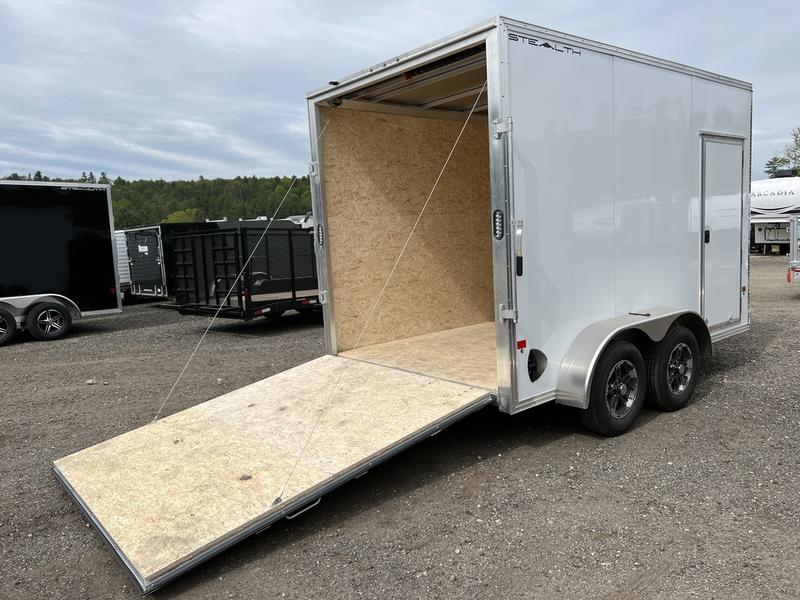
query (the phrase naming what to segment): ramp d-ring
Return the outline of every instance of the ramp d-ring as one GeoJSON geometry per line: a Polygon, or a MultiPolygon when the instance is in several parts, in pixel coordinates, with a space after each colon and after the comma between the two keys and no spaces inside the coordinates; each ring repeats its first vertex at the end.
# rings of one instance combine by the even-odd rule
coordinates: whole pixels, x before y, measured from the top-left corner
{"type": "Polygon", "coordinates": [[[291,520],[299,516],[309,510],[310,510],[320,504],[322,497],[320,496],[316,501],[308,505],[302,509],[296,512],[291,515],[287,515],[284,519],[291,520]]]}

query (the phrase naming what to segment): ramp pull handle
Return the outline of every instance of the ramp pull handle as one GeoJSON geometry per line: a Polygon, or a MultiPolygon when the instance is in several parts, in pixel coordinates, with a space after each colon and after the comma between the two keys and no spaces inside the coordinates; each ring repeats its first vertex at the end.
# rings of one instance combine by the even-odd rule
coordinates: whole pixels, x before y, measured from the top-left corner
{"type": "Polygon", "coordinates": [[[515,220],[515,235],[514,239],[515,255],[515,268],[516,276],[523,276],[523,220],[515,220]]]}
{"type": "Polygon", "coordinates": [[[321,503],[322,497],[319,497],[316,501],[308,505],[302,509],[292,514],[285,517],[287,520],[291,520],[301,515],[307,511],[315,507],[321,503]]]}

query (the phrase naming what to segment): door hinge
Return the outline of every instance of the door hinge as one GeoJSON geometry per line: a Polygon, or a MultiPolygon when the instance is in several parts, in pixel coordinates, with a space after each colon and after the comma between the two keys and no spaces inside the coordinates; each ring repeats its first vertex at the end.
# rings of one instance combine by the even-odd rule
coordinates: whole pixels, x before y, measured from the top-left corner
{"type": "Polygon", "coordinates": [[[499,318],[502,320],[510,320],[516,323],[517,319],[517,310],[508,308],[504,304],[500,304],[498,308],[499,312],[499,318]]]}
{"type": "Polygon", "coordinates": [[[494,123],[494,135],[495,139],[499,139],[503,133],[512,132],[512,118],[509,116],[506,121],[501,121],[496,119],[494,123]]]}
{"type": "Polygon", "coordinates": [[[309,176],[317,176],[318,174],[318,163],[315,161],[313,161],[309,163],[308,168],[308,172],[309,176]]]}
{"type": "Polygon", "coordinates": [[[318,296],[320,305],[323,305],[328,304],[328,295],[326,290],[320,290],[318,296]]]}

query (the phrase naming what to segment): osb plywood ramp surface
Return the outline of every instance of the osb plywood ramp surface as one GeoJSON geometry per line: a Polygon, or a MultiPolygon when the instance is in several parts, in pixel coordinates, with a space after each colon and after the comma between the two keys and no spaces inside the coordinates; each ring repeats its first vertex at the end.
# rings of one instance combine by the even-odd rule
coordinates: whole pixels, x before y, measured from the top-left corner
{"type": "Polygon", "coordinates": [[[281,509],[272,506],[318,417],[318,424],[283,496],[283,505],[312,488],[318,487],[427,427],[488,397],[486,390],[341,357],[326,356],[186,410],[56,461],[54,466],[105,531],[141,579],[147,582],[166,574],[192,558],[281,509]]]}
{"type": "Polygon", "coordinates": [[[418,373],[463,383],[495,391],[497,386],[496,337],[494,321],[478,324],[355,349],[342,353],[342,356],[363,360],[376,364],[404,369],[418,373]]]}
{"type": "MultiPolygon", "coordinates": [[[[338,352],[351,349],[406,240],[462,127],[463,123],[341,109],[322,108],[321,121],[328,124],[320,140],[333,309],[338,352]]],[[[489,321],[493,318],[493,292],[488,127],[485,115],[474,115],[467,127],[358,347],[489,321]]]]}

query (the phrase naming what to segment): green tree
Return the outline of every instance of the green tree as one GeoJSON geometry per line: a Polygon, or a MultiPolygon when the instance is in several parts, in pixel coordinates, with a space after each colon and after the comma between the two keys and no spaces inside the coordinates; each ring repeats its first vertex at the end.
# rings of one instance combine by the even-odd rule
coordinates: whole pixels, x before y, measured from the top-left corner
{"type": "Polygon", "coordinates": [[[795,127],[791,133],[791,140],[783,153],[788,161],[788,165],[792,168],[796,168],[800,167],[800,127],[795,127]]]}
{"type": "MultiPolygon", "coordinates": [[[[258,177],[254,175],[237,177],[233,179],[208,179],[202,176],[195,180],[166,181],[162,180],[127,180],[121,177],[114,178],[111,189],[115,226],[119,228],[129,228],[156,224],[167,219],[185,221],[222,218],[237,219],[241,217],[272,216],[289,188],[292,177],[258,177]]],[[[307,214],[311,206],[309,181],[307,177],[301,177],[296,179],[277,216],[282,217],[293,214],[307,214]]],[[[52,178],[59,181],[86,182],[96,179],[92,171],[84,172],[77,178],[52,178]]],[[[4,178],[11,180],[25,180],[27,176],[14,172],[4,178]]],[[[31,179],[46,181],[51,180],[39,170],[31,179]]],[[[96,181],[104,183],[113,181],[104,171],[96,181]]]]}
{"type": "Polygon", "coordinates": [[[769,178],[773,178],[777,176],[777,172],[781,169],[787,167],[789,163],[789,159],[784,156],[774,156],[765,163],[765,167],[764,171],[768,176],[769,178]]]}
{"type": "Polygon", "coordinates": [[[171,213],[162,219],[161,222],[165,223],[188,222],[196,222],[201,220],[200,215],[200,209],[194,208],[188,208],[171,213]]]}

